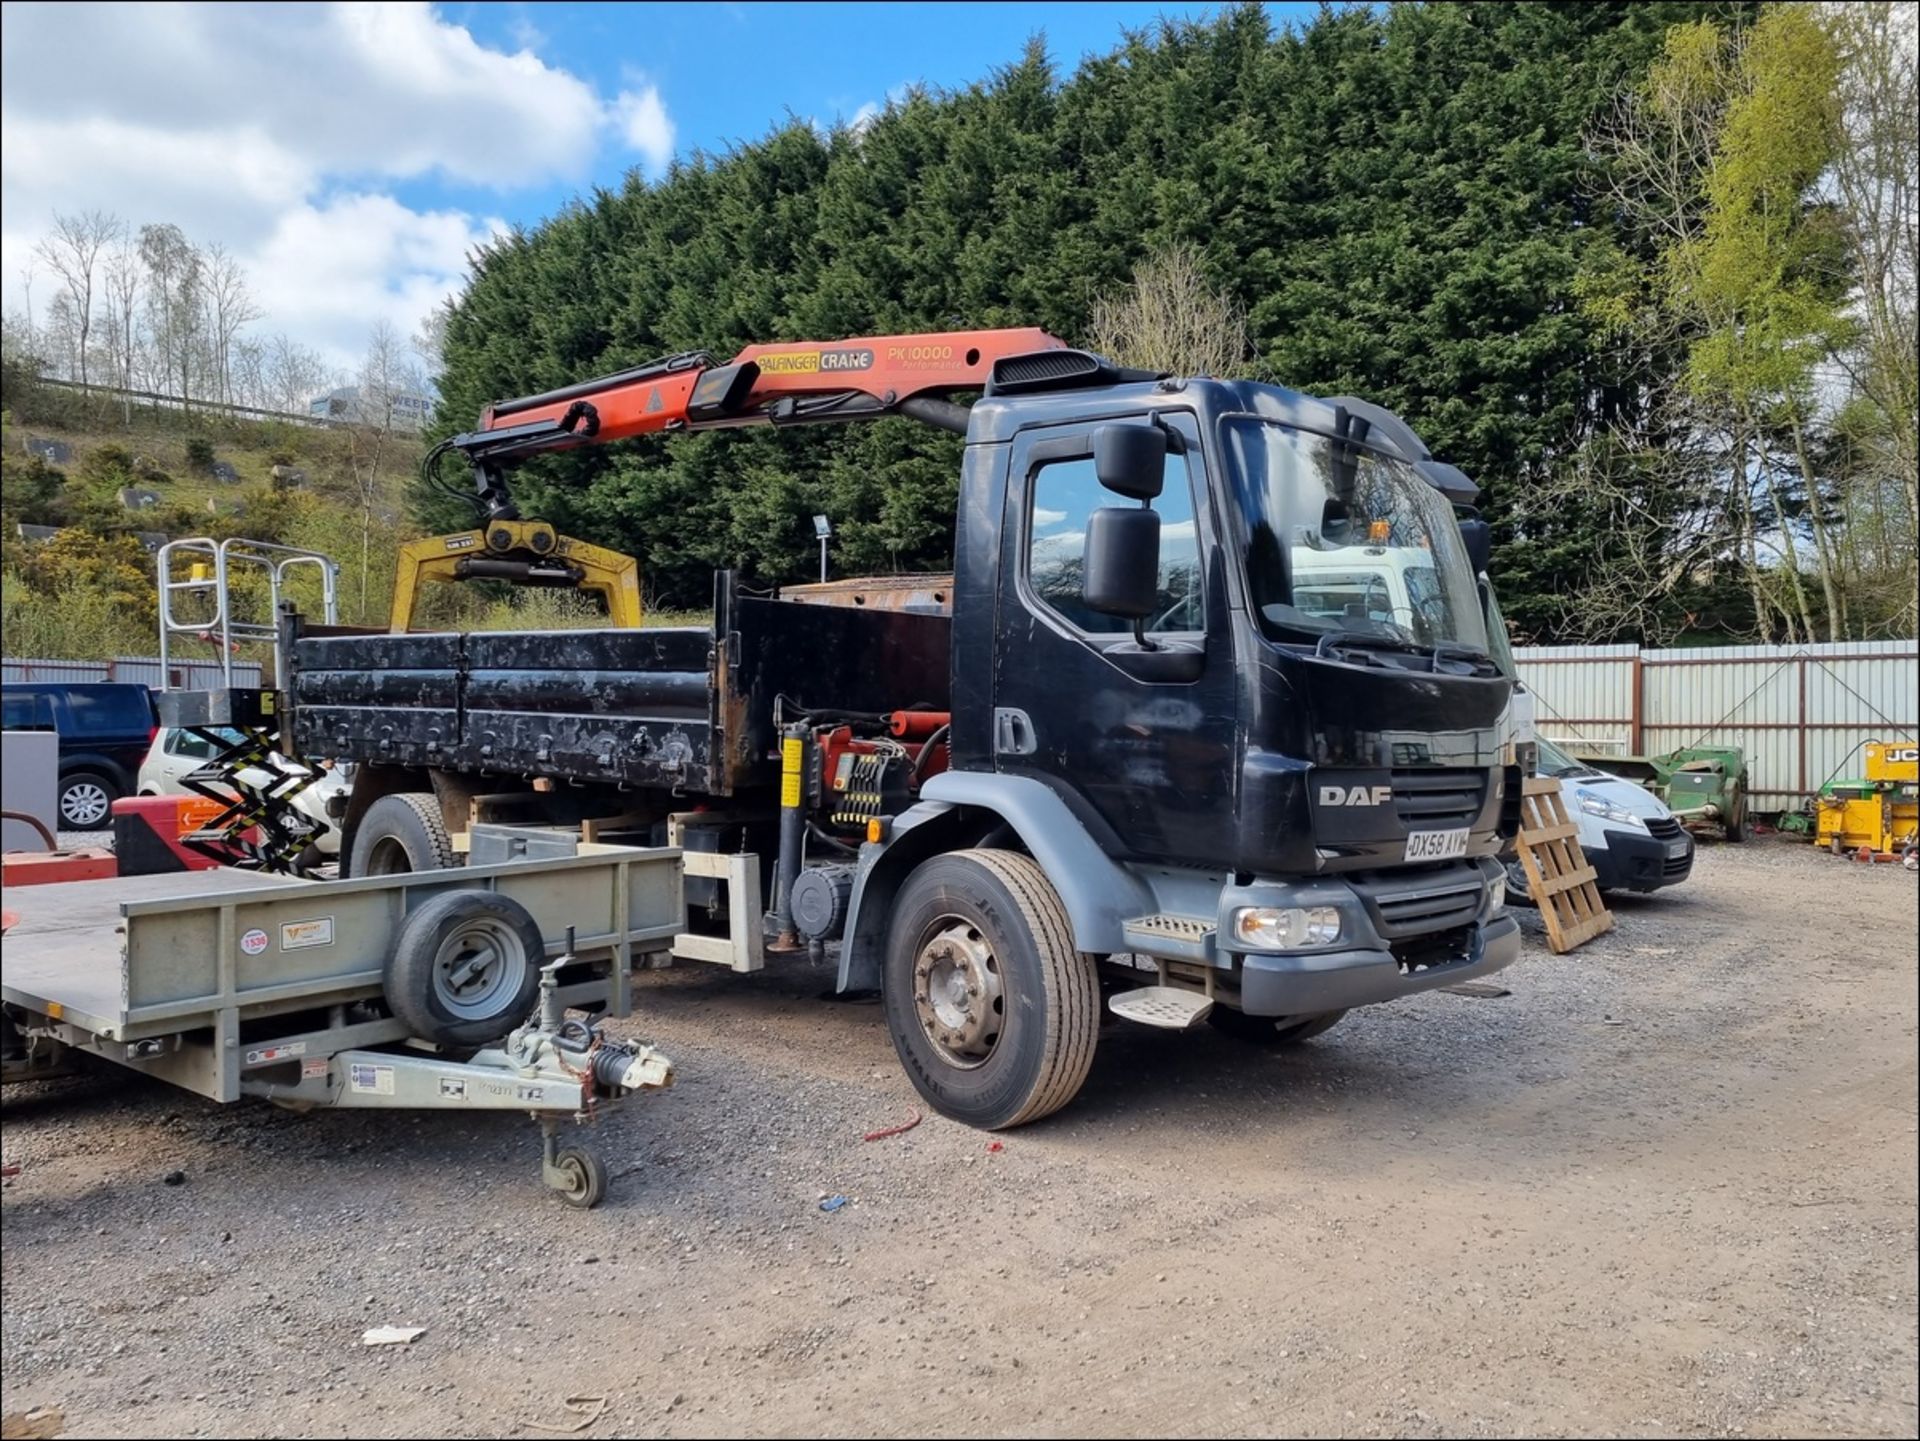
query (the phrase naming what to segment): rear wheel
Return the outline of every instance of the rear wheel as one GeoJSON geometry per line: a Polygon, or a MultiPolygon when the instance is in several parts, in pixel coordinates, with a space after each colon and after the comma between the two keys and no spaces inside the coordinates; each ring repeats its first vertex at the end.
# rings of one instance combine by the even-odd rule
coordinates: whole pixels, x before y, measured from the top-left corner
{"type": "Polygon", "coordinates": [[[356,878],[452,868],[461,865],[459,854],[454,850],[436,797],[429,793],[408,792],[385,795],[372,803],[357,827],[347,873],[356,878]]]}
{"type": "Polygon", "coordinates": [[[1744,796],[1732,803],[1724,829],[1724,839],[1731,843],[1740,843],[1746,839],[1746,809],[1744,796]]]}
{"type": "Polygon", "coordinates": [[[75,770],[62,777],[59,784],[58,809],[62,828],[72,830],[94,830],[103,828],[109,823],[112,801],[120,795],[120,789],[105,775],[95,771],[75,770]]]}
{"type": "Polygon", "coordinates": [[[1216,1005],[1207,1018],[1217,1029],[1236,1038],[1265,1046],[1283,1047],[1301,1043],[1323,1034],[1344,1018],[1347,1012],[1343,1010],[1305,1016],[1270,1017],[1252,1016],[1235,1009],[1216,1005]]]}
{"type": "Polygon", "coordinates": [[[1102,1011],[1094,960],[1075,949],[1064,905],[1036,862],[1016,852],[981,849],[936,856],[911,873],[896,899],[884,974],[883,996],[888,1025],[897,1053],[922,1097],[943,1115],[985,1129],[1004,1129],[1040,1118],[1067,1104],[1082,1086],[1092,1061],[1102,1011]]]}

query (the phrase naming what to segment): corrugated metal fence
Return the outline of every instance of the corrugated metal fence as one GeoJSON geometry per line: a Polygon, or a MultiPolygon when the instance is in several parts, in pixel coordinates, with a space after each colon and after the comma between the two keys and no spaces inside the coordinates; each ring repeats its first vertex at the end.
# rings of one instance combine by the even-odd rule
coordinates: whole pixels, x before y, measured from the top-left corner
{"type": "Polygon", "coordinates": [[[1745,752],[1755,810],[1793,809],[1829,779],[1858,773],[1866,741],[1910,739],[1920,732],[1920,642],[1899,640],[1793,646],[1755,646],[1645,650],[1633,645],[1518,648],[1515,653],[1521,678],[1535,694],[1538,732],[1551,740],[1571,739],[1629,753],[1657,754],[1693,745],[1735,745],[1745,752]]]}
{"type": "MultiPolygon", "coordinates": [[[[171,661],[171,677],[163,681],[161,662],[155,657],[119,657],[104,661],[25,659],[7,658],[0,660],[0,670],[5,682],[35,681],[60,683],[113,682],[145,684],[153,688],[221,688],[225,683],[219,661],[171,661]]],[[[257,662],[234,661],[233,684],[244,687],[260,687],[262,670],[257,662]]]]}

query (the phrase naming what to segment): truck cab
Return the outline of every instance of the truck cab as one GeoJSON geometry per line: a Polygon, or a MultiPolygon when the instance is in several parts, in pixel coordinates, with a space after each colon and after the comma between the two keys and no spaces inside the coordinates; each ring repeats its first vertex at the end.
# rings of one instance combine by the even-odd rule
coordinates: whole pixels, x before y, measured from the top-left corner
{"type": "MultiPolygon", "coordinates": [[[[1060,889],[1083,951],[1148,958],[1162,990],[1183,990],[1279,1036],[1313,1019],[1500,968],[1519,952],[1497,855],[1518,824],[1519,776],[1508,714],[1512,685],[1492,660],[1475,569],[1450,504],[1410,458],[1390,444],[1371,444],[1346,408],[1273,386],[1187,379],[1084,388],[998,387],[971,411],[956,552],[952,768],[928,781],[899,829],[946,823],[945,808],[980,809],[1008,821],[1060,889]],[[1330,602],[1356,576],[1359,600],[1330,602]]],[[[845,965],[857,976],[880,958],[856,917],[845,965]]]]}

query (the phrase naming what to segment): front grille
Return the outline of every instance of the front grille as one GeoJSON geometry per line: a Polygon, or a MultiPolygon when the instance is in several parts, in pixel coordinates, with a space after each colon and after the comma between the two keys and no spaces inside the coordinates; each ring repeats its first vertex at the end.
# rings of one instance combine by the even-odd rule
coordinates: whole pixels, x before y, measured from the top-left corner
{"type": "Polygon", "coordinates": [[[1390,951],[1398,962],[1403,974],[1411,975],[1469,961],[1472,955],[1473,929],[1470,925],[1391,943],[1390,951]]]}
{"type": "Polygon", "coordinates": [[[1652,817],[1645,820],[1646,829],[1654,837],[1663,841],[1680,836],[1683,830],[1682,824],[1672,817],[1652,817]]]}
{"type": "Polygon", "coordinates": [[[1474,922],[1483,899],[1484,880],[1477,866],[1453,865],[1435,869],[1382,876],[1357,875],[1348,878],[1364,901],[1381,936],[1389,941],[1424,936],[1474,922]]]}
{"type": "Polygon", "coordinates": [[[1485,770],[1464,768],[1400,769],[1390,772],[1396,814],[1409,829],[1457,828],[1471,825],[1480,816],[1486,797],[1489,773],[1485,770]]]}
{"type": "MultiPolygon", "coordinates": [[[[1646,819],[1645,824],[1650,835],[1664,847],[1667,842],[1681,837],[1685,831],[1680,822],[1670,817],[1653,817],[1646,819]]],[[[1685,878],[1689,873],[1693,858],[1693,848],[1689,845],[1679,856],[1665,855],[1662,860],[1662,875],[1664,880],[1670,883],[1685,878]]]]}

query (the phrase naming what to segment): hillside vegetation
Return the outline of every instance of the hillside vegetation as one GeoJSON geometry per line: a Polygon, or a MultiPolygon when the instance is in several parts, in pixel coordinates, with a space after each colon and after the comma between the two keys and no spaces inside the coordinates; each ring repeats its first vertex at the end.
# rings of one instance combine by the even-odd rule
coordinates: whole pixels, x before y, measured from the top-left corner
{"type": "MultiPolygon", "coordinates": [[[[416,436],[389,435],[369,512],[363,517],[364,456],[347,430],[136,407],[129,418],[118,402],[81,397],[10,369],[5,373],[0,556],[0,626],[8,656],[85,659],[156,653],[158,620],[155,563],[141,536],[238,536],[319,551],[341,564],[337,605],[343,622],[380,624],[389,613],[397,547],[424,532],[404,514],[403,493],[423,454],[416,436]],[[60,441],[71,456],[53,465],[28,448],[28,441],[60,441]],[[159,498],[152,508],[129,509],[120,502],[122,489],[146,490],[159,498]],[[52,539],[24,539],[21,525],[58,527],[52,539]],[[232,480],[215,474],[215,464],[232,469],[232,480]]],[[[433,587],[423,597],[420,624],[476,629],[567,628],[605,623],[601,609],[580,597],[548,591],[516,591],[496,584],[433,587]]],[[[268,611],[265,586],[243,579],[237,586],[236,614],[264,619],[268,611]]],[[[304,574],[292,584],[292,596],[308,614],[320,614],[319,588],[304,574]]],[[[648,624],[676,624],[701,619],[697,613],[650,611],[648,624]]],[[[185,654],[214,656],[188,641],[185,654]]],[[[455,522],[471,525],[471,511],[455,522]]]]}

